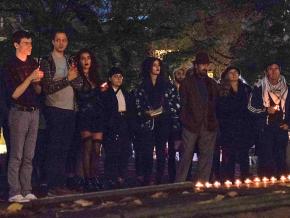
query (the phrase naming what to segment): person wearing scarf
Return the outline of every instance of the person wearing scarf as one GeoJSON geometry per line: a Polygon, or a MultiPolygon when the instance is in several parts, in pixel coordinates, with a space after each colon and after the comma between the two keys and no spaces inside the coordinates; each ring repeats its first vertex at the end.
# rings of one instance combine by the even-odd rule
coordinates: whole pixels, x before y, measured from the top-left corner
{"type": "Polygon", "coordinates": [[[290,110],[289,106],[288,87],[285,78],[281,73],[280,65],[276,62],[273,62],[267,65],[265,75],[255,86],[249,100],[248,109],[253,114],[255,119],[258,137],[258,141],[256,144],[256,151],[258,155],[258,172],[259,176],[280,176],[284,173],[286,173],[286,149],[288,141],[288,130],[290,123],[289,110],[290,110]]]}

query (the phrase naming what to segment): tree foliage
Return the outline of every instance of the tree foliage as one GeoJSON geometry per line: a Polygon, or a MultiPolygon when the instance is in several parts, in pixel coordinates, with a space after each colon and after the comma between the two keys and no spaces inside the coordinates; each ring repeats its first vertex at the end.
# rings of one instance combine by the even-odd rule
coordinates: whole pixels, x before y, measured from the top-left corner
{"type": "Polygon", "coordinates": [[[268,1],[255,1],[255,8],[257,15],[254,19],[249,19],[243,24],[244,32],[241,37],[239,43],[230,49],[235,57],[234,63],[238,65],[243,71],[246,77],[252,82],[256,80],[259,75],[263,75],[267,63],[275,61],[281,64],[283,73],[290,79],[290,39],[290,2],[287,0],[272,0],[268,1]]]}
{"type": "MultiPolygon", "coordinates": [[[[56,29],[65,29],[69,34],[70,42],[68,51],[71,55],[84,47],[92,49],[97,55],[103,77],[111,66],[118,65],[123,68],[126,73],[127,82],[132,84],[138,81],[139,66],[151,47],[172,49],[175,51],[165,56],[164,60],[169,66],[170,71],[182,63],[193,59],[195,52],[202,49],[209,51],[211,58],[217,67],[215,71],[220,72],[227,64],[236,64],[242,68],[245,77],[251,81],[255,80],[256,76],[268,58],[275,56],[283,60],[287,72],[289,68],[288,60],[290,28],[289,23],[289,5],[288,0],[271,0],[267,1],[253,0],[248,1],[244,0],[181,0],[76,0],[12,0],[0,2],[0,16],[5,17],[5,32],[10,40],[11,33],[20,27],[35,33],[33,54],[36,58],[47,55],[51,49],[51,32],[56,29]]],[[[6,52],[1,52],[0,59],[1,64],[14,50],[9,39],[0,43],[0,49],[6,52]]]]}

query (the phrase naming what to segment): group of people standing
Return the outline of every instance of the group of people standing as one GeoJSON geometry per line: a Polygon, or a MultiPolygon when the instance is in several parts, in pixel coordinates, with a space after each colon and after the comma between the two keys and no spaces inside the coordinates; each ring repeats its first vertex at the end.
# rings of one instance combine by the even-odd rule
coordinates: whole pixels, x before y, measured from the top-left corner
{"type": "Polygon", "coordinates": [[[52,193],[66,186],[68,165],[81,168],[83,172],[83,178],[77,183],[82,185],[85,191],[94,191],[102,189],[103,185],[98,178],[98,165],[102,146],[105,154],[104,169],[107,183],[110,188],[122,187],[126,182],[128,161],[132,153],[132,144],[134,149],[136,180],[141,185],[160,184],[164,182],[164,173],[167,155],[166,148],[168,143],[168,165],[169,179],[172,183],[185,181],[191,168],[193,153],[198,153],[198,168],[197,179],[201,181],[210,181],[215,164],[219,162],[220,148],[222,149],[221,180],[235,179],[235,162],[240,163],[241,179],[250,176],[248,149],[255,144],[259,158],[259,175],[279,175],[286,172],[286,148],[288,140],[289,108],[288,87],[284,78],[280,73],[281,69],[278,62],[269,63],[266,67],[265,77],[253,89],[239,79],[240,71],[235,67],[229,67],[222,73],[220,84],[207,75],[210,62],[208,55],[202,52],[197,54],[192,68],[186,71],[178,68],[174,73],[174,83],[166,78],[162,61],[154,57],[147,57],[141,65],[141,82],[132,92],[128,92],[123,88],[124,71],[117,67],[113,67],[108,71],[106,87],[102,85],[98,72],[98,65],[94,55],[89,49],[81,49],[71,61],[65,54],[68,43],[67,34],[63,31],[56,31],[52,36],[53,51],[38,63],[31,57],[32,45],[32,37],[30,33],[22,30],[14,33],[13,40],[15,55],[5,64],[1,78],[1,85],[6,92],[1,92],[1,100],[7,107],[1,106],[1,125],[4,126],[9,156],[8,166],[9,202],[22,202],[38,199],[32,192],[31,177],[33,168],[32,161],[34,156],[39,126],[39,113],[43,114],[46,122],[46,141],[44,150],[43,165],[40,179],[42,186],[52,193]],[[79,156],[80,162],[76,164],[78,158],[69,158],[75,134],[81,137],[81,152],[74,152],[74,156],[79,156]],[[154,147],[156,152],[156,174],[153,180],[153,155],[154,147]],[[180,152],[181,158],[175,171],[175,152],[180,152]]]}

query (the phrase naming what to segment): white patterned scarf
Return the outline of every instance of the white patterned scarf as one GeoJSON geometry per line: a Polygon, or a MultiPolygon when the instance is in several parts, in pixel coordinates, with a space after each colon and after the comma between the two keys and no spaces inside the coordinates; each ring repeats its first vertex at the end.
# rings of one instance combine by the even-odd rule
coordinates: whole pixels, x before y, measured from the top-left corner
{"type": "Polygon", "coordinates": [[[280,76],[278,83],[276,85],[272,85],[269,81],[267,76],[266,76],[262,79],[259,82],[262,87],[263,103],[264,107],[270,107],[270,96],[276,105],[280,105],[281,102],[281,108],[284,114],[285,112],[285,104],[288,93],[288,88],[285,77],[281,75],[280,76]]]}

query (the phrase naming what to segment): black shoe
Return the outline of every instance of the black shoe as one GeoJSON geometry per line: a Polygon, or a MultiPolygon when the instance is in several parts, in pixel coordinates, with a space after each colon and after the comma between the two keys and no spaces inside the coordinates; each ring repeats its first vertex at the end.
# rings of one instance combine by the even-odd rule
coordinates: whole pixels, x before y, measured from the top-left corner
{"type": "Polygon", "coordinates": [[[93,192],[98,191],[95,186],[94,183],[93,179],[91,178],[87,179],[85,179],[84,184],[84,191],[87,192],[93,192]]]}
{"type": "Polygon", "coordinates": [[[117,189],[118,187],[117,188],[117,183],[114,181],[110,179],[106,181],[106,189],[110,190],[113,189],[117,189]]]}
{"type": "Polygon", "coordinates": [[[74,177],[68,177],[66,180],[66,187],[69,189],[73,190],[74,188],[74,177]]]}
{"type": "Polygon", "coordinates": [[[97,177],[93,177],[95,178],[92,178],[92,182],[95,187],[96,191],[100,191],[99,190],[104,188],[103,185],[97,177]]]}
{"type": "Polygon", "coordinates": [[[70,189],[71,190],[81,190],[84,184],[84,180],[83,178],[78,176],[75,176],[67,179],[66,187],[70,189]]]}
{"type": "Polygon", "coordinates": [[[48,185],[45,183],[41,184],[40,183],[39,190],[39,196],[42,197],[46,197],[48,194],[48,185]]]}

